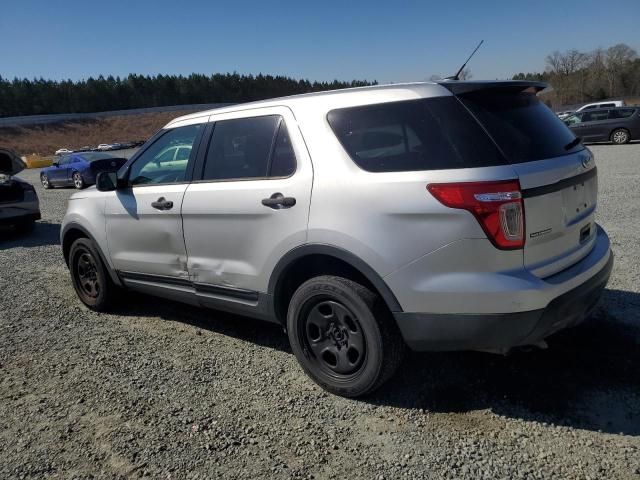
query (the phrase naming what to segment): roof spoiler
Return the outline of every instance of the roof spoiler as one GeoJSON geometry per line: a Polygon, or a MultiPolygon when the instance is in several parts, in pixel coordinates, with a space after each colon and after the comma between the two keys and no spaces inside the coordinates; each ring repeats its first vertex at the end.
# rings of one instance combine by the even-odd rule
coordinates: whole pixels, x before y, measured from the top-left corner
{"type": "Polygon", "coordinates": [[[537,93],[545,89],[548,85],[544,82],[524,81],[443,81],[438,83],[456,95],[487,90],[509,90],[518,92],[531,89],[532,93],[537,93]]]}

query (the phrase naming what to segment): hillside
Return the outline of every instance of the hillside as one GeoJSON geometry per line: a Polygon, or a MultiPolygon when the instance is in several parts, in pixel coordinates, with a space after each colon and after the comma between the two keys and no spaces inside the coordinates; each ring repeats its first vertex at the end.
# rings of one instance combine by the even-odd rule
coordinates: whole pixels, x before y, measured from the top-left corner
{"type": "Polygon", "coordinates": [[[22,155],[35,153],[44,156],[52,155],[59,148],[77,149],[87,145],[138,140],[145,140],[172,119],[192,111],[171,111],[118,116],[105,118],[22,127],[0,127],[0,146],[11,149],[22,155]]]}

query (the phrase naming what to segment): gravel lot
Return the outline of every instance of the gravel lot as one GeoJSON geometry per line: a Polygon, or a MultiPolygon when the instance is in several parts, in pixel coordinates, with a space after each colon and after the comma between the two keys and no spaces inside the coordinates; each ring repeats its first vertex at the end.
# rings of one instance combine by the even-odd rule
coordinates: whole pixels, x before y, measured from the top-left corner
{"type": "Polygon", "coordinates": [[[152,298],[131,295],[116,314],[96,314],[85,309],[76,298],[58,244],[60,224],[71,189],[41,191],[37,171],[27,171],[21,176],[37,185],[44,217],[33,233],[22,238],[0,230],[0,478],[122,478],[148,476],[155,478],[522,478],[640,479],[640,190],[640,144],[623,146],[593,145],[599,170],[600,190],[599,221],[610,233],[617,259],[612,279],[596,316],[581,326],[549,339],[549,349],[504,357],[479,353],[412,354],[398,375],[370,399],[348,400],[326,394],[301,373],[283,332],[275,326],[212,311],[204,311],[152,298]]]}

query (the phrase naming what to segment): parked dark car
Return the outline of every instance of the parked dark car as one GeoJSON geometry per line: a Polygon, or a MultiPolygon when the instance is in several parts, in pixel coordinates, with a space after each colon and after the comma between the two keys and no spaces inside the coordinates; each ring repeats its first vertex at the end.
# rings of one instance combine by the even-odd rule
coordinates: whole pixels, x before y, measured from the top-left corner
{"type": "Polygon", "coordinates": [[[38,197],[32,185],[14,176],[25,168],[25,165],[13,151],[0,148],[0,226],[12,226],[20,231],[28,231],[32,229],[35,221],[41,218],[38,197]]]}
{"type": "Polygon", "coordinates": [[[43,169],[40,175],[41,183],[45,189],[61,186],[75,186],[78,190],[95,183],[97,174],[103,172],[116,171],[126,162],[126,158],[120,158],[105,152],[76,152],[65,156],[54,162],[52,166],[43,169]]]}
{"type": "Polygon", "coordinates": [[[579,112],[569,116],[563,120],[576,135],[581,138],[583,142],[603,142],[610,141],[616,144],[625,144],[632,140],[636,140],[640,139],[640,107],[620,107],[618,108],[596,109],[579,112]]]}

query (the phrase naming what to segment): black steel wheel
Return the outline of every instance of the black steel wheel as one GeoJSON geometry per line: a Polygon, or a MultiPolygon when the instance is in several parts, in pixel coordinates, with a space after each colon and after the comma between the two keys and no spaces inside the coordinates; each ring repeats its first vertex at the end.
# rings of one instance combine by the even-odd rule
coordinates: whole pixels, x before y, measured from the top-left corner
{"type": "Polygon", "coordinates": [[[69,267],[74,288],[78,296],[83,303],[90,308],[97,311],[103,311],[108,309],[111,305],[111,299],[116,288],[109,276],[93,242],[86,238],[80,238],[73,243],[70,250],[69,259],[69,267]]]}
{"type": "Polygon", "coordinates": [[[298,320],[305,324],[301,330],[303,347],[311,353],[310,357],[317,367],[338,378],[356,374],[363,364],[366,356],[366,345],[365,336],[356,316],[350,309],[343,304],[329,298],[325,299],[319,298],[309,304],[298,320]]]}
{"type": "Polygon", "coordinates": [[[330,392],[347,397],[356,397],[370,393],[384,383],[395,371],[401,362],[405,346],[395,323],[381,298],[369,289],[351,280],[334,276],[319,276],[305,282],[297,290],[290,301],[287,319],[287,330],[292,349],[303,369],[319,385],[330,392]]]}

